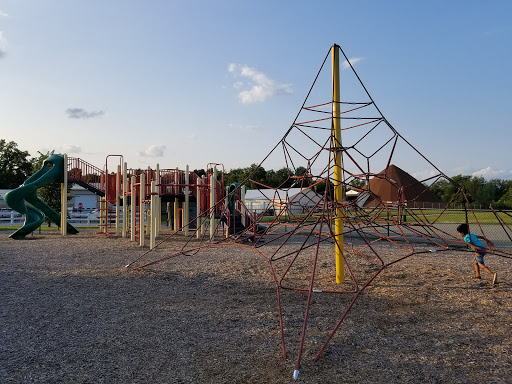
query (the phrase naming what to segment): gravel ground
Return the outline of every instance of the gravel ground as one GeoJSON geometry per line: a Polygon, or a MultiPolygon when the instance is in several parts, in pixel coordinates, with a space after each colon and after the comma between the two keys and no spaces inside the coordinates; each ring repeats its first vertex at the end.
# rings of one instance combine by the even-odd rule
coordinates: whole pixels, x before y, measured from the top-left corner
{"type": "MultiPolygon", "coordinates": [[[[194,255],[177,257],[135,272],[123,266],[141,255],[141,249],[126,239],[97,235],[91,230],[83,230],[79,235],[64,237],[50,231],[18,242],[8,238],[9,232],[0,232],[0,301],[0,383],[291,383],[298,352],[306,297],[304,293],[286,290],[282,295],[287,359],[283,359],[275,285],[266,262],[251,249],[234,246],[209,248],[194,255]]],[[[298,383],[512,383],[512,260],[489,255],[485,260],[499,275],[499,283],[492,288],[486,275],[482,280],[474,279],[470,253],[451,251],[415,256],[384,270],[359,298],[319,360],[313,358],[353,296],[320,294],[313,299],[298,383]]],[[[305,266],[303,280],[310,279],[305,266]]]]}

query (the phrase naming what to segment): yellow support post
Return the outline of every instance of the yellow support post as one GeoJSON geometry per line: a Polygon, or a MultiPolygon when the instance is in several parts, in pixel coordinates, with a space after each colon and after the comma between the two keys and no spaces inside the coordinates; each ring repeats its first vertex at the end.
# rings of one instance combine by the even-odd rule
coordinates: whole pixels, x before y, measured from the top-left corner
{"type": "Polygon", "coordinates": [[[179,213],[179,202],[178,198],[175,198],[173,206],[174,211],[174,232],[176,232],[180,229],[178,227],[179,219],[178,217],[179,213]]]}
{"type": "Polygon", "coordinates": [[[216,201],[216,192],[215,188],[216,188],[215,184],[217,179],[216,166],[214,166],[212,170],[213,170],[211,175],[210,176],[210,240],[213,240],[214,238],[216,227],[215,210],[214,208],[217,202],[216,201]]]}
{"type": "Polygon", "coordinates": [[[67,192],[68,184],[67,173],[68,169],[67,162],[67,156],[65,153],[63,156],[63,181],[61,184],[61,219],[60,230],[62,235],[65,236],[67,235],[67,192]]]}
{"type": "Polygon", "coordinates": [[[130,219],[129,218],[129,207],[127,202],[128,198],[128,184],[127,167],[127,163],[125,162],[123,163],[122,178],[122,186],[123,206],[122,211],[123,215],[122,228],[122,237],[128,237],[128,231],[130,219]]]}
{"type": "Polygon", "coordinates": [[[331,47],[332,65],[333,103],[332,107],[333,117],[333,128],[334,132],[333,143],[333,163],[334,190],[335,228],[335,252],[336,274],[336,284],[344,283],[344,267],[343,244],[343,226],[344,220],[343,203],[344,193],[342,176],[342,159],[340,107],[340,84],[339,61],[339,48],[336,44],[331,47]]]}
{"type": "Polygon", "coordinates": [[[201,187],[202,181],[200,177],[197,178],[196,207],[196,237],[198,240],[203,233],[204,231],[202,216],[201,207],[201,187]]]}
{"type": "Polygon", "coordinates": [[[136,240],[136,206],[137,208],[136,199],[136,176],[131,175],[130,196],[130,240],[133,242],[137,241],[136,240]]]}

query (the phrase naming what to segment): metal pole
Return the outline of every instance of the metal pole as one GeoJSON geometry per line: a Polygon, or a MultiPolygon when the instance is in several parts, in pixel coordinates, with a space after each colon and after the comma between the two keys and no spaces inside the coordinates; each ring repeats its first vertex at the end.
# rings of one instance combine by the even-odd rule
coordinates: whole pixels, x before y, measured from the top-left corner
{"type": "MultiPolygon", "coordinates": [[[[179,198],[175,197],[174,204],[174,230],[176,233],[179,229],[178,226],[179,204],[178,199],[179,198]]],[[[178,188],[179,180],[179,172],[178,168],[176,168],[175,173],[174,183],[175,185],[174,190],[175,192],[175,196],[177,196],[179,192],[179,186],[178,188]]]]}
{"type": "Polygon", "coordinates": [[[123,165],[122,183],[123,205],[123,210],[122,233],[122,237],[127,237],[128,223],[128,206],[127,202],[128,196],[128,181],[127,168],[127,164],[125,161],[123,165]]]}
{"type": "Polygon", "coordinates": [[[155,219],[156,231],[154,235],[159,236],[161,229],[162,216],[161,213],[161,185],[160,187],[161,181],[159,164],[157,162],[156,167],[155,175],[156,187],[156,194],[155,219]]]}
{"type": "Polygon", "coordinates": [[[215,209],[214,209],[216,202],[216,193],[215,189],[216,177],[216,165],[215,167],[214,165],[212,174],[210,177],[210,232],[210,239],[211,241],[214,237],[216,227],[215,224],[215,209]]]}
{"type": "Polygon", "coordinates": [[[241,221],[243,226],[246,227],[246,220],[245,215],[246,217],[245,206],[245,198],[246,186],[244,185],[240,187],[240,200],[241,202],[240,207],[241,221]]]}
{"type": "Polygon", "coordinates": [[[120,228],[120,205],[121,183],[121,165],[117,165],[116,182],[116,204],[115,217],[116,215],[115,222],[116,236],[119,236],[120,228]]]}
{"type": "Polygon", "coordinates": [[[185,237],[186,236],[188,236],[189,222],[190,221],[189,212],[190,197],[189,195],[190,191],[189,182],[190,177],[189,176],[189,165],[186,165],[185,176],[185,185],[184,192],[185,196],[183,220],[184,230],[185,237]]]}
{"type": "Polygon", "coordinates": [[[63,156],[63,182],[61,185],[61,233],[63,236],[67,235],[67,186],[68,182],[67,177],[67,156],[65,153],[63,156]]]}
{"type": "Polygon", "coordinates": [[[152,180],[151,183],[151,199],[150,197],[151,205],[150,209],[151,211],[151,223],[147,223],[150,225],[150,249],[154,249],[155,245],[157,233],[157,224],[158,218],[156,213],[157,207],[157,198],[156,193],[157,189],[156,185],[156,181],[152,180]]]}
{"type": "Polygon", "coordinates": [[[140,175],[140,192],[139,221],[139,244],[142,248],[144,246],[145,230],[144,210],[145,200],[145,174],[143,171],[140,175]]]}
{"type": "MultiPolygon", "coordinates": [[[[153,219],[151,207],[147,203],[146,205],[146,235],[150,237],[151,222],[152,224],[153,219]]],[[[152,169],[148,166],[146,173],[146,183],[149,187],[148,186],[147,192],[151,193],[152,169]]],[[[146,193],[146,187],[144,190],[145,190],[146,193]]],[[[151,199],[151,194],[150,197],[151,199]]]]}
{"type": "Polygon", "coordinates": [[[130,229],[130,240],[135,243],[136,237],[136,186],[135,188],[136,180],[136,176],[132,176],[131,178],[131,182],[130,203],[131,209],[130,224],[131,222],[130,229]]]}
{"type": "Polygon", "coordinates": [[[334,193],[335,221],[335,251],[336,273],[336,284],[344,283],[344,269],[343,246],[343,224],[344,220],[343,207],[343,200],[344,196],[342,174],[342,157],[340,107],[340,85],[339,62],[339,48],[336,44],[331,47],[332,65],[333,101],[332,109],[333,113],[333,128],[334,132],[333,143],[333,149],[334,153],[333,160],[334,193]]]}
{"type": "Polygon", "coordinates": [[[196,204],[196,238],[199,239],[201,234],[203,234],[202,214],[201,207],[201,186],[202,182],[200,177],[198,177],[197,179],[197,183],[196,204]]]}

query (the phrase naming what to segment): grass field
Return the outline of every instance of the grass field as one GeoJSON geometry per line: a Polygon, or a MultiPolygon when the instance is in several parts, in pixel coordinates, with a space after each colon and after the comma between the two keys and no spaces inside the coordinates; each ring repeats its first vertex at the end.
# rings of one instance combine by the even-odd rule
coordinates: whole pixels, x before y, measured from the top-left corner
{"type": "MultiPolygon", "coordinates": [[[[434,220],[438,223],[461,223],[466,222],[466,213],[462,210],[444,210],[446,211],[438,210],[416,210],[415,213],[417,216],[426,218],[430,223],[434,220]]],[[[512,214],[509,212],[498,212],[498,218],[494,212],[490,211],[478,210],[480,211],[467,211],[467,219],[469,223],[491,224],[494,225],[500,224],[500,220],[508,225],[512,224],[512,214]]],[[[408,215],[406,216],[409,218],[412,216],[408,215]]]]}
{"type": "MultiPolygon", "coordinates": [[[[414,222],[414,214],[424,222],[449,223],[461,223],[466,222],[466,213],[462,210],[452,210],[426,209],[420,210],[409,210],[407,214],[402,217],[404,222],[414,222]]],[[[478,222],[481,224],[499,225],[500,221],[507,225],[512,225],[512,212],[497,212],[498,218],[494,212],[489,210],[467,211],[467,219],[470,224],[478,222]]],[[[380,212],[378,216],[383,219],[391,218],[398,215],[397,209],[388,211],[380,212]]],[[[272,222],[275,218],[274,216],[264,216],[260,221],[264,223],[272,222]]],[[[307,214],[294,215],[294,220],[300,220],[307,216],[307,214]]],[[[282,222],[289,221],[288,215],[281,215],[280,220],[282,222]]],[[[314,214],[308,221],[316,221],[318,214],[314,214]]],[[[357,220],[352,215],[348,220],[357,220]]],[[[367,211],[371,217],[373,212],[367,211]]],[[[374,216],[378,211],[373,211],[374,216]]]]}

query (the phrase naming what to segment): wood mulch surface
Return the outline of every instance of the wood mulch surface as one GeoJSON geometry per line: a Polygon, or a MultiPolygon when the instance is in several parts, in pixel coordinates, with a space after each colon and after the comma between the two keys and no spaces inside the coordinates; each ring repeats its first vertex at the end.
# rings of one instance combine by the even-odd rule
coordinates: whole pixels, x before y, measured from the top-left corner
{"type": "MultiPolygon", "coordinates": [[[[486,264],[498,273],[499,283],[493,287],[483,271],[481,280],[474,279],[471,253],[458,251],[438,252],[414,256],[386,268],[360,296],[318,361],[313,358],[354,295],[314,294],[298,380],[293,382],[292,375],[296,365],[307,293],[285,290],[282,295],[287,359],[283,359],[275,285],[267,262],[250,248],[231,246],[208,248],[196,254],[182,255],[141,270],[128,269],[124,266],[142,254],[141,248],[124,238],[97,236],[94,230],[82,230],[78,235],[63,237],[52,231],[15,241],[8,238],[9,232],[0,232],[0,383],[384,383],[512,383],[512,260],[491,255],[486,256],[486,264]]],[[[307,262],[298,266],[288,284],[307,285],[311,269],[307,262]]],[[[319,282],[332,278],[332,265],[319,264],[319,282]]],[[[183,241],[175,237],[168,243],[183,241]]],[[[395,251],[383,248],[383,254],[395,251]]]]}

